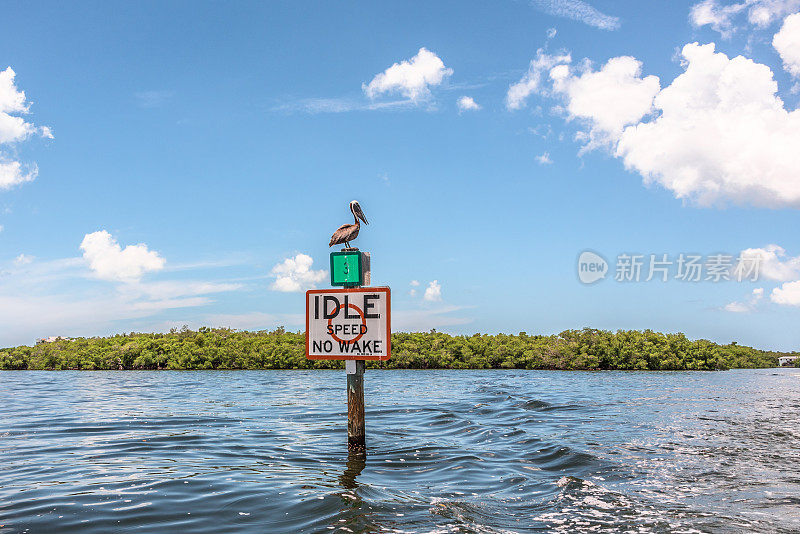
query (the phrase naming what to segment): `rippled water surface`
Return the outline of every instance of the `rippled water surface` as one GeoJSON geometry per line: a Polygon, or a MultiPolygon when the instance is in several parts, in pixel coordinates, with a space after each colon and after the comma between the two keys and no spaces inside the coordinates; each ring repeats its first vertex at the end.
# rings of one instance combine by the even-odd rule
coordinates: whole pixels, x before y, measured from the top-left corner
{"type": "Polygon", "coordinates": [[[168,532],[488,532],[799,532],[800,524],[800,371],[778,370],[700,372],[368,371],[366,377],[368,456],[348,456],[346,448],[346,404],[344,371],[134,372],[0,372],[0,532],[168,532]]]}

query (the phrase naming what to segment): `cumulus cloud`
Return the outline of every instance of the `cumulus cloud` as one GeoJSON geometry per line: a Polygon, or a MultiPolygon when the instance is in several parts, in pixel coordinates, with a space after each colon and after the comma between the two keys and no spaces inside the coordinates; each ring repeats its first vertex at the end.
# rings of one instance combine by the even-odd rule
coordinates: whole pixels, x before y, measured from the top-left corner
{"type": "Polygon", "coordinates": [[[475,102],[474,98],[467,96],[463,96],[458,99],[457,104],[460,111],[478,110],[481,109],[481,106],[475,102]]]}
{"type": "Polygon", "coordinates": [[[166,262],[156,251],[149,251],[146,244],[128,245],[123,249],[113,237],[105,229],[85,235],[80,247],[83,252],[83,256],[98,278],[126,282],[134,282],[140,279],[145,272],[161,270],[166,262]]]}
{"type": "Polygon", "coordinates": [[[5,160],[1,152],[0,155],[0,189],[9,189],[17,185],[32,181],[38,176],[38,169],[35,165],[24,167],[19,161],[5,160]]]}
{"type": "MultiPolygon", "coordinates": [[[[17,88],[15,81],[16,73],[8,66],[6,70],[0,71],[0,147],[24,141],[33,134],[38,132],[42,137],[53,138],[51,130],[47,127],[38,128],[24,118],[29,112],[30,105],[27,101],[25,93],[17,88]]],[[[23,183],[32,181],[36,178],[38,171],[35,164],[25,165],[0,150],[0,190],[8,189],[23,183]]]]}
{"type": "Polygon", "coordinates": [[[563,99],[566,118],[586,125],[584,150],[595,148],[602,144],[609,146],[614,156],[621,159],[627,169],[638,172],[646,183],[655,183],[671,191],[676,197],[702,206],[736,204],[773,208],[800,207],[800,141],[800,110],[788,111],[777,93],[777,84],[769,67],[740,56],[732,58],[715,51],[715,44],[689,43],[682,50],[684,72],[662,89],[656,76],[642,77],[640,61],[626,56],[613,58],[597,71],[587,68],[577,72],[564,62],[549,67],[553,95],[563,99]]]}
{"type": "Polygon", "coordinates": [[[772,43],[774,47],[780,56],[783,63],[784,69],[792,75],[800,78],[800,12],[786,17],[778,33],[774,35],[772,43]]]}
{"type": "Polygon", "coordinates": [[[515,110],[520,109],[526,106],[528,97],[532,94],[542,92],[543,81],[546,81],[546,76],[550,69],[557,65],[571,62],[571,56],[567,53],[552,55],[546,53],[543,49],[539,49],[535,58],[531,61],[527,72],[518,82],[511,85],[507,91],[506,100],[506,107],[510,110],[515,110]]]}
{"type": "Polygon", "coordinates": [[[764,295],[764,288],[757,288],[752,291],[750,298],[747,302],[732,302],[728,304],[723,308],[725,311],[737,313],[745,313],[753,311],[764,295]]]}
{"type": "Polygon", "coordinates": [[[659,79],[655,76],[641,77],[642,63],[629,55],[610,59],[598,72],[587,69],[578,75],[571,73],[568,65],[558,65],[551,69],[550,74],[555,92],[564,96],[566,101],[566,111],[571,118],[586,119],[590,125],[588,148],[618,139],[626,126],[637,123],[651,112],[654,99],[660,89],[659,79]]]}
{"type": "Polygon", "coordinates": [[[740,256],[741,260],[735,269],[746,269],[752,266],[757,266],[759,278],[763,278],[782,282],[794,280],[800,278],[800,256],[794,257],[788,255],[783,247],[774,244],[770,244],[762,248],[751,248],[741,251],[740,256]]]}
{"type": "Polygon", "coordinates": [[[283,262],[276,264],[270,273],[275,277],[275,281],[270,286],[272,290],[283,292],[299,292],[308,289],[316,288],[316,284],[325,280],[328,274],[326,270],[316,270],[311,269],[313,262],[312,256],[300,253],[290,258],[286,258],[283,262]]]}
{"type": "MultiPolygon", "coordinates": [[[[800,256],[790,256],[783,247],[775,244],[769,244],[764,247],[744,249],[739,255],[740,261],[733,270],[757,268],[758,279],[763,279],[782,282],[780,286],[773,289],[770,295],[770,300],[775,304],[794,306],[800,306],[800,256]]],[[[750,301],[745,303],[733,302],[725,306],[725,310],[736,312],[752,311],[763,295],[763,289],[756,289],[750,301]]]]}
{"type": "Polygon", "coordinates": [[[800,206],[800,151],[800,111],[787,111],[777,94],[777,85],[769,67],[740,56],[730,59],[724,53],[715,53],[713,44],[703,45],[695,43],[684,46],[682,54],[686,62],[685,71],[655,97],[654,106],[661,114],[653,120],[626,127],[619,140],[615,155],[622,158],[627,168],[639,172],[647,182],[655,182],[672,191],[677,197],[705,205],[732,203],[775,208],[800,206]]]}
{"type": "Polygon", "coordinates": [[[453,70],[446,67],[441,59],[434,53],[423,47],[419,49],[418,53],[409,60],[404,60],[391,66],[374,77],[370,83],[362,86],[365,93],[370,99],[374,99],[384,94],[398,93],[415,103],[426,100],[431,96],[430,87],[440,85],[446,77],[452,75],[453,70]]]}
{"type": "Polygon", "coordinates": [[[783,305],[796,306],[800,306],[800,280],[797,281],[787,282],[778,287],[773,289],[770,298],[772,302],[783,305]]]}
{"type": "Polygon", "coordinates": [[[787,282],[778,287],[773,289],[770,298],[772,302],[783,305],[796,306],[800,306],[800,280],[797,281],[787,282]]]}
{"type": "Polygon", "coordinates": [[[432,302],[441,301],[441,286],[437,280],[432,280],[426,289],[423,297],[424,300],[432,302]]]}
{"type": "Polygon", "coordinates": [[[548,14],[573,20],[604,30],[615,30],[619,28],[620,24],[619,18],[607,15],[599,11],[584,1],[580,0],[531,0],[531,5],[536,8],[548,14]]]}
{"type": "Polygon", "coordinates": [[[544,153],[536,157],[537,162],[542,165],[548,165],[553,163],[552,158],[551,160],[549,152],[544,152],[544,153]]]}

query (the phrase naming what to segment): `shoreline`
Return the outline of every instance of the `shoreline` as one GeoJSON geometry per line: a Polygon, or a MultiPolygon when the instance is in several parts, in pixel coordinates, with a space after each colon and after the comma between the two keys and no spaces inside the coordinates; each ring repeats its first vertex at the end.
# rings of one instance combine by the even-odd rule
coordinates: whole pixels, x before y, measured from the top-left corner
{"type": "MultiPolygon", "coordinates": [[[[551,335],[507,334],[450,335],[438,332],[396,333],[391,335],[392,351],[391,359],[383,362],[367,362],[367,369],[503,369],[603,371],[608,370],[646,370],[650,371],[719,370],[742,368],[778,368],[778,357],[796,357],[800,354],[761,350],[732,343],[723,345],[702,339],[690,340],[682,333],[667,334],[646,330],[620,330],[615,332],[586,328],[551,335]]],[[[132,333],[90,338],[52,338],[33,345],[0,349],[0,370],[283,370],[340,369],[344,367],[343,360],[306,360],[304,332],[288,332],[283,328],[256,332],[204,327],[195,331],[185,328],[164,333],[132,333]]]]}

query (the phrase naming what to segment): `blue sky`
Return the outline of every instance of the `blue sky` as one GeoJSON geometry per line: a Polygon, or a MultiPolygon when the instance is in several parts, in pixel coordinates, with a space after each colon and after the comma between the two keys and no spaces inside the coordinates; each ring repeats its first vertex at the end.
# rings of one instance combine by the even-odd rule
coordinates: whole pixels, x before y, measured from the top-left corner
{"type": "Polygon", "coordinates": [[[373,282],[393,288],[394,330],[554,333],[568,328],[650,329],[774,349],[797,350],[800,345],[800,158],[800,92],[800,1],[746,0],[742,3],[537,0],[497,2],[378,3],[274,2],[4,3],[0,58],[0,346],[32,343],[36,337],[92,335],[207,325],[249,329],[302,327],[303,289],[326,286],[330,233],[351,219],[347,202],[358,198],[370,222],[354,244],[373,254],[373,282]],[[668,281],[646,281],[649,255],[729,255],[734,269],[743,251],[760,260],[758,280],[682,282],[673,266],[668,281]],[[584,249],[598,252],[610,265],[606,278],[588,286],[577,278],[577,258],[584,249]],[[640,282],[614,280],[620,254],[643,255],[644,265],[640,282]]]}

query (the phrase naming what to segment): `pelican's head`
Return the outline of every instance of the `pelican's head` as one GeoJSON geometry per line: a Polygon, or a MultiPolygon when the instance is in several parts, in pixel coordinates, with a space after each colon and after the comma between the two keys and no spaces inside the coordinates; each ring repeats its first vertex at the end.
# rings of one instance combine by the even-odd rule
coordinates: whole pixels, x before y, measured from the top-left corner
{"type": "Polygon", "coordinates": [[[351,211],[355,216],[366,224],[369,224],[362,210],[358,201],[354,200],[350,202],[350,207],[351,211]]]}

